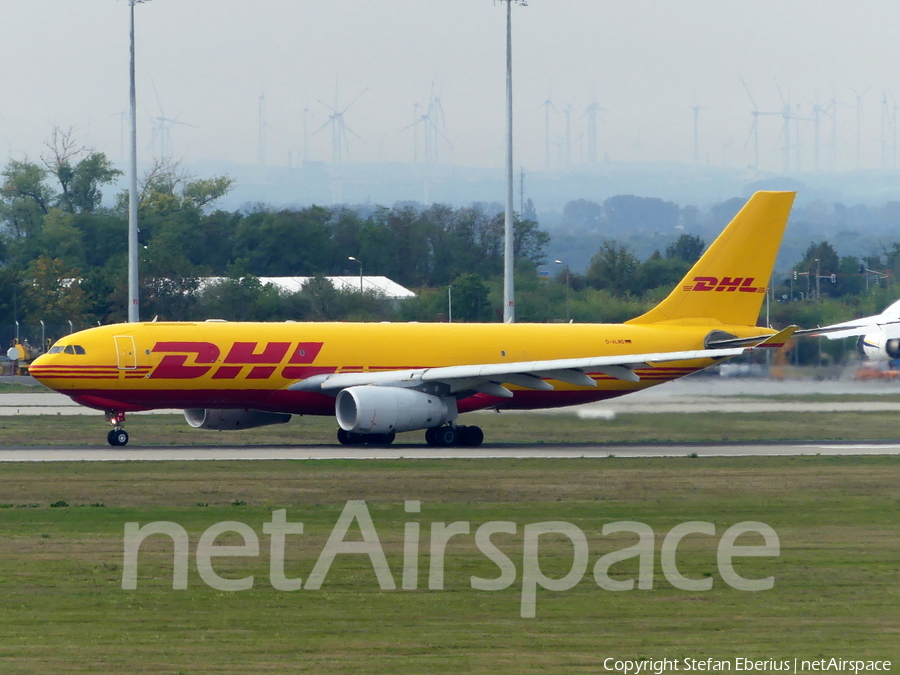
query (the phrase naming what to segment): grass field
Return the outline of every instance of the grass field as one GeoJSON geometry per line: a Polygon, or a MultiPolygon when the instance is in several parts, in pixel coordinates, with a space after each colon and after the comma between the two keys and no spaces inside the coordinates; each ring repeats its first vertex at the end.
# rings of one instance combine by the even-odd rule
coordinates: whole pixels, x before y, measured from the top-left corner
{"type": "MultiPolygon", "coordinates": [[[[483,426],[487,443],[610,443],[760,441],[797,440],[897,441],[900,437],[900,423],[895,412],[776,413],[740,413],[691,414],[671,413],[618,415],[614,420],[580,419],[572,414],[547,415],[504,413],[479,413],[461,416],[461,423],[483,426]]],[[[335,444],[336,423],[332,417],[296,417],[287,424],[235,432],[221,432],[189,428],[182,415],[129,415],[126,427],[132,438],[128,447],[200,445],[278,445],[335,444]]],[[[99,414],[84,416],[20,416],[0,417],[0,447],[23,446],[87,446],[106,447],[105,437],[108,428],[99,414]]],[[[423,432],[411,432],[397,435],[396,443],[424,444],[423,432]]]]}
{"type": "MultiPolygon", "coordinates": [[[[900,506],[900,459],[893,457],[770,458],[324,462],[69,463],[0,465],[0,671],[4,673],[599,673],[605,658],[789,659],[842,658],[900,660],[900,543],[897,513],[900,506]],[[286,574],[306,579],[348,499],[365,499],[398,589],[380,590],[367,556],[339,555],[320,590],[276,591],[269,582],[269,538],[262,533],[273,509],[286,508],[288,521],[303,521],[305,534],[288,536],[286,574]],[[591,570],[600,555],[634,544],[634,535],[601,535],[602,525],[626,519],[653,527],[658,552],[663,536],[677,524],[692,520],[713,522],[717,536],[690,535],[680,544],[677,562],[685,577],[714,580],[710,592],[679,590],[664,578],[656,552],[653,590],[605,591],[594,582],[591,570]],[[520,619],[523,526],[545,521],[571,522],[585,532],[590,548],[588,574],[569,591],[538,590],[536,619],[520,619]],[[737,591],[723,582],[716,564],[716,543],[727,527],[748,520],[765,522],[779,534],[780,556],[739,559],[734,566],[746,578],[775,576],[774,589],[755,593],[737,591]],[[261,540],[259,557],[214,559],[216,572],[232,579],[254,574],[252,590],[221,592],[202,583],[192,557],[202,532],[226,519],[247,524],[261,540]],[[150,537],[141,548],[137,591],[121,590],[125,522],[173,521],[187,529],[191,543],[188,590],[172,589],[172,544],[163,536],[150,537]],[[503,591],[478,591],[470,587],[469,576],[496,577],[500,571],[475,547],[474,529],[493,519],[516,522],[517,533],[492,538],[517,566],[516,582],[503,591]],[[430,523],[469,521],[473,535],[459,535],[447,545],[445,590],[428,590],[430,523]],[[400,590],[404,522],[422,523],[418,589],[400,590]],[[404,513],[404,500],[422,500],[421,514],[404,513]]],[[[562,577],[571,565],[572,547],[567,538],[547,536],[540,539],[540,567],[547,576],[562,577]]],[[[611,577],[625,579],[637,576],[636,558],[612,566],[611,577]]],[[[347,539],[359,538],[355,525],[347,539]]]]}

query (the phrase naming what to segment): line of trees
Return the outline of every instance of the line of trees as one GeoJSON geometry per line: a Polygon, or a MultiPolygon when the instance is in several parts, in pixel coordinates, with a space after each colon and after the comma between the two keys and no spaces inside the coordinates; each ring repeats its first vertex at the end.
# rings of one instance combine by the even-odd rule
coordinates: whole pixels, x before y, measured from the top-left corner
{"type": "MultiPolygon", "coordinates": [[[[235,307],[243,307],[237,318],[339,318],[372,316],[359,305],[359,298],[345,298],[317,283],[298,298],[273,297],[275,290],[262,288],[252,280],[260,276],[306,276],[357,273],[350,256],[363,261],[366,273],[384,275],[409,288],[445,287],[460,278],[459,301],[465,301],[467,284],[483,294],[488,280],[502,273],[504,215],[488,205],[455,208],[438,204],[425,208],[403,204],[394,207],[273,209],[262,205],[245,211],[228,212],[214,209],[215,202],[230,190],[233,182],[226,175],[203,179],[190,176],[175,162],[158,161],[141,182],[139,202],[142,315],[173,319],[195,319],[208,315],[235,314],[235,307]],[[201,286],[201,279],[212,276],[228,278],[228,284],[201,286]],[[223,299],[239,290],[244,302],[235,305],[223,299]]],[[[127,194],[118,194],[112,206],[103,206],[103,193],[120,175],[103,153],[77,145],[71,131],[55,131],[47,146],[48,152],[37,161],[11,160],[0,174],[0,280],[7,291],[0,298],[0,323],[11,325],[16,319],[62,324],[72,319],[77,324],[122,321],[125,315],[127,248],[127,194]]],[[[550,237],[532,220],[515,217],[515,255],[521,269],[532,272],[545,260],[544,249],[550,237]]],[[[475,302],[486,319],[493,317],[487,298],[475,302]]]]}
{"type": "MultiPolygon", "coordinates": [[[[142,316],[173,320],[220,318],[235,320],[442,320],[451,312],[456,321],[496,321],[502,313],[503,214],[498,206],[482,204],[461,208],[407,204],[384,207],[274,209],[263,206],[228,213],[214,206],[234,185],[229,177],[196,178],[171,161],[156,162],[141,182],[139,200],[142,316]],[[365,274],[381,274],[417,291],[417,298],[395,304],[368,293],[337,291],[321,276],[358,273],[349,256],[363,261],[365,274]],[[300,293],[285,293],[259,282],[258,276],[316,276],[300,293]]],[[[125,319],[127,246],[127,194],[121,193],[105,207],[102,193],[121,176],[103,153],[77,145],[71,131],[55,131],[47,144],[47,152],[38,161],[10,160],[0,175],[0,325],[52,325],[57,335],[73,327],[125,319]]],[[[703,252],[706,242],[684,225],[699,221],[699,212],[658,200],[621,196],[598,204],[582,200],[567,205],[567,217],[603,230],[603,223],[637,230],[644,216],[685,232],[643,260],[620,239],[602,239],[584,274],[550,263],[555,274],[548,276],[545,251],[551,238],[532,217],[515,217],[517,316],[520,321],[624,321],[643,312],[665,296],[703,252]]],[[[900,242],[883,247],[881,254],[862,258],[840,255],[828,241],[812,242],[787,277],[776,280],[769,312],[773,324],[819,325],[878,311],[892,299],[888,283],[900,273],[900,242]]],[[[709,213],[724,218],[741,206],[731,199],[709,213]]]]}

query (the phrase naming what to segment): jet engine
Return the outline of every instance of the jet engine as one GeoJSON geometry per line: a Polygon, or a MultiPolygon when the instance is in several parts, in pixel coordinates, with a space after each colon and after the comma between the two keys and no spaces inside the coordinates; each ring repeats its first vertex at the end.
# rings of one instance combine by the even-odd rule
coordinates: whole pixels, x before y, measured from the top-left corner
{"type": "Polygon", "coordinates": [[[390,386],[363,385],[344,389],[338,395],[336,401],[336,417],[339,425],[344,431],[368,434],[386,434],[440,426],[456,418],[457,412],[455,398],[444,398],[414,390],[390,386]]]}
{"type": "Polygon", "coordinates": [[[287,423],[291,418],[291,414],[276,413],[245,409],[184,409],[184,415],[187,423],[194,428],[217,430],[235,430],[246,429],[270,425],[287,423]]]}
{"type": "Polygon", "coordinates": [[[894,359],[900,359],[900,338],[896,337],[890,337],[882,331],[875,333],[870,333],[859,337],[857,345],[859,352],[869,360],[876,361],[886,361],[894,359]]]}

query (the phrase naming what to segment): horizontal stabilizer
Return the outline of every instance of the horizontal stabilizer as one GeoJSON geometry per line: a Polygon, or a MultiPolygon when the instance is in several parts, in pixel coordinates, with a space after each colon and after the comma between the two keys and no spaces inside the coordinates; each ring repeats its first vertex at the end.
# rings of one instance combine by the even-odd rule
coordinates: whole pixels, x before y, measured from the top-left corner
{"type": "Polygon", "coordinates": [[[710,340],[707,344],[708,347],[713,349],[720,348],[746,347],[753,348],[780,348],[793,335],[799,333],[797,325],[793,325],[775,334],[769,334],[743,338],[728,338],[717,340],[710,340]]]}

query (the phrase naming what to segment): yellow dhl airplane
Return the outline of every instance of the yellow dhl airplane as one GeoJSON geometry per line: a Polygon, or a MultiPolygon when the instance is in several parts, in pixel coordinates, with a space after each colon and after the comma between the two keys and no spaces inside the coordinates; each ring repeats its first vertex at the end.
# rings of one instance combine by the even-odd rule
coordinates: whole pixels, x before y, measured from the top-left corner
{"type": "Polygon", "coordinates": [[[44,384],[83,405],[107,412],[110,445],[125,445],[129,437],[123,426],[126,412],[181,407],[190,426],[197,428],[233,430],[287,422],[294,415],[336,415],[340,443],[391,443],[396,433],[424,429],[428,444],[477,446],[484,440],[481,428],[456,424],[460,413],[486,409],[533,409],[573,405],[620,396],[681,377],[757,347],[780,347],[797,327],[778,332],[755,326],[795,193],[761,192],[755,194],[666,299],[647,313],[623,324],[520,324],[338,323],[148,322],[97,327],[64,337],[31,365],[30,373],[44,384]]]}

